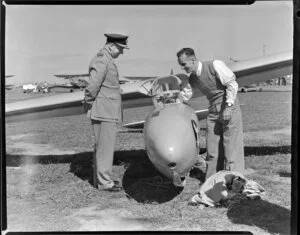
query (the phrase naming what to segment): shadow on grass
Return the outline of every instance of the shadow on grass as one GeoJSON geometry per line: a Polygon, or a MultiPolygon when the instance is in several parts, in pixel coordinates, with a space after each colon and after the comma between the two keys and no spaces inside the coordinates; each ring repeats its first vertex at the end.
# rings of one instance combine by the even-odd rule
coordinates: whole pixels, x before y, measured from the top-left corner
{"type": "Polygon", "coordinates": [[[245,146],[244,149],[245,156],[254,155],[260,156],[261,155],[271,155],[279,153],[284,154],[292,153],[291,152],[291,146],[254,146],[256,147],[249,146],[245,146]]]}
{"type": "Polygon", "coordinates": [[[71,163],[74,161],[92,161],[92,152],[84,152],[75,154],[57,155],[21,155],[15,154],[17,155],[10,154],[6,154],[6,166],[9,167],[16,167],[20,166],[24,164],[56,164],[71,163]]]}
{"type": "MultiPolygon", "coordinates": [[[[15,167],[25,163],[32,162],[37,162],[43,164],[70,163],[74,161],[85,162],[85,161],[91,163],[92,159],[93,152],[82,152],[84,153],[61,155],[18,155],[6,154],[6,165],[9,167],[15,167]]],[[[257,147],[245,146],[244,148],[245,156],[254,155],[272,155],[278,153],[286,154],[291,153],[291,146],[265,146],[257,147]]],[[[141,162],[142,160],[149,161],[145,150],[130,150],[128,151],[116,151],[114,156],[115,160],[114,159],[114,164],[118,164],[120,161],[125,163],[134,162],[136,161],[141,162]]],[[[200,148],[200,155],[206,152],[206,148],[200,148]]]]}
{"type": "MultiPolygon", "coordinates": [[[[142,203],[163,203],[171,200],[181,193],[183,189],[174,186],[171,181],[159,173],[154,167],[148,158],[145,150],[116,151],[114,155],[114,165],[123,165],[125,169],[122,182],[125,191],[130,198],[142,203]]],[[[55,164],[70,163],[70,172],[83,180],[87,180],[92,186],[93,170],[93,152],[84,152],[82,153],[67,155],[45,155],[41,156],[37,155],[13,155],[7,154],[6,159],[6,165],[9,167],[16,167],[25,164],[55,164]]],[[[272,147],[268,146],[262,147],[251,147],[245,146],[245,156],[256,155],[271,155],[277,153],[282,153],[286,154],[291,152],[291,146],[284,146],[272,147]]],[[[283,176],[289,177],[290,173],[282,172],[283,176]]],[[[207,150],[202,148],[200,154],[207,150]]]]}
{"type": "Polygon", "coordinates": [[[6,167],[17,167],[26,164],[65,164],[70,164],[70,171],[75,175],[83,180],[88,180],[89,183],[92,184],[93,160],[93,152],[83,152],[78,154],[56,155],[16,155],[6,154],[6,167]]]}
{"type": "Polygon", "coordinates": [[[290,227],[291,211],[285,208],[275,204],[262,200],[245,200],[240,203],[236,203],[229,208],[227,212],[227,216],[233,223],[238,224],[243,224],[251,226],[256,226],[263,229],[268,231],[269,233],[280,234],[290,234],[290,227]]]}
{"type": "MultiPolygon", "coordinates": [[[[290,145],[288,146],[245,146],[244,149],[244,154],[245,156],[258,155],[256,156],[270,155],[279,154],[277,153],[286,154],[291,153],[291,147],[290,145]]],[[[206,148],[201,148],[200,154],[202,154],[206,152],[206,148]]]]}
{"type": "MultiPolygon", "coordinates": [[[[157,171],[148,158],[145,150],[131,150],[127,151],[115,151],[114,156],[114,166],[124,166],[125,170],[122,181],[123,188],[129,197],[141,203],[163,203],[171,200],[179,194],[184,189],[180,187],[175,187],[171,181],[157,171]]],[[[92,186],[93,174],[93,152],[85,152],[81,153],[68,155],[14,155],[6,154],[6,167],[17,167],[24,164],[64,164],[62,163],[70,164],[70,172],[71,172],[82,180],[87,180],[92,186]]]]}

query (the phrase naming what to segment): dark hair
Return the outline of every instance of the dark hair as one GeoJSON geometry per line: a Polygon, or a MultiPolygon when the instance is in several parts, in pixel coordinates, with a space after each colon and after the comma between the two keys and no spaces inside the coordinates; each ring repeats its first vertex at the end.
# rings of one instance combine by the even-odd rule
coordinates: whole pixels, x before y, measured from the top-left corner
{"type": "Polygon", "coordinates": [[[226,183],[226,186],[228,190],[232,190],[233,181],[236,180],[242,183],[243,184],[242,189],[243,189],[246,183],[246,179],[243,178],[239,176],[234,176],[230,181],[226,183]]]}
{"type": "Polygon", "coordinates": [[[189,57],[191,56],[195,56],[195,53],[193,49],[191,48],[182,48],[181,50],[177,52],[177,56],[178,58],[183,54],[184,54],[189,57]]]}

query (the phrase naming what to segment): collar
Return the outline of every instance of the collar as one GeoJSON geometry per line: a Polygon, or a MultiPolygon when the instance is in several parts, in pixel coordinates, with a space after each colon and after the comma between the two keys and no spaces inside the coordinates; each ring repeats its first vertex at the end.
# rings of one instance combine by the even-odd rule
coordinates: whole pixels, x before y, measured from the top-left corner
{"type": "Polygon", "coordinates": [[[104,47],[102,50],[110,59],[110,60],[114,61],[114,60],[111,55],[110,50],[109,52],[108,48],[104,47]]]}
{"type": "Polygon", "coordinates": [[[202,71],[202,64],[199,60],[198,65],[198,67],[196,73],[197,76],[200,76],[202,71]]]}

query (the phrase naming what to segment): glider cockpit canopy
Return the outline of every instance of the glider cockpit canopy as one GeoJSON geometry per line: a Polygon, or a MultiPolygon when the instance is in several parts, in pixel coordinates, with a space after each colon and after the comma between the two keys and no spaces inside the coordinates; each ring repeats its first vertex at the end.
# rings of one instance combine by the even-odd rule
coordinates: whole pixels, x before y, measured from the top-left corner
{"type": "Polygon", "coordinates": [[[165,104],[176,103],[183,103],[182,99],[180,95],[181,88],[183,83],[187,81],[188,77],[187,75],[183,74],[179,74],[175,75],[172,75],[161,77],[156,78],[152,83],[151,88],[149,94],[153,97],[152,100],[155,107],[156,108],[160,107],[164,107],[165,104]]]}

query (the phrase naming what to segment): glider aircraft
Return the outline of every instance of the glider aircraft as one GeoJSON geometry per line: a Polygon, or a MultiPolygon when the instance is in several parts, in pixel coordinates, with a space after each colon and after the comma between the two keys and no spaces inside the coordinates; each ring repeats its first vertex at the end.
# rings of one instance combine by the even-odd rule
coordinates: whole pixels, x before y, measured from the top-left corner
{"type": "MultiPolygon", "coordinates": [[[[59,74],[57,75],[53,75],[60,78],[68,79],[69,81],[66,86],[65,88],[74,88],[70,90],[72,93],[73,89],[79,89],[83,90],[86,86],[88,81],[88,74],[83,74],[65,75],[59,74]]],[[[51,86],[54,87],[56,86],[51,86]]],[[[64,86],[59,86],[62,87],[64,86]]]]}
{"type": "MultiPolygon", "coordinates": [[[[184,80],[188,78],[186,74],[176,74],[121,84],[122,103],[123,109],[134,107],[139,107],[149,105],[154,105],[155,109],[151,111],[144,121],[136,122],[123,125],[128,128],[144,128],[145,147],[149,158],[158,171],[169,178],[173,180],[174,185],[183,187],[185,184],[185,180],[195,162],[200,149],[199,142],[199,120],[205,119],[208,113],[207,109],[194,111],[190,106],[182,102],[179,95],[180,91],[180,86],[184,80]]],[[[84,114],[82,104],[84,94],[83,90],[78,92],[61,94],[53,96],[11,103],[6,104],[6,121],[11,122],[80,114],[84,114]]],[[[235,74],[240,87],[263,81],[287,75],[292,74],[292,52],[281,53],[243,61],[234,62],[227,65],[235,74]]],[[[193,98],[201,96],[201,92],[193,92],[193,98]]]]}

